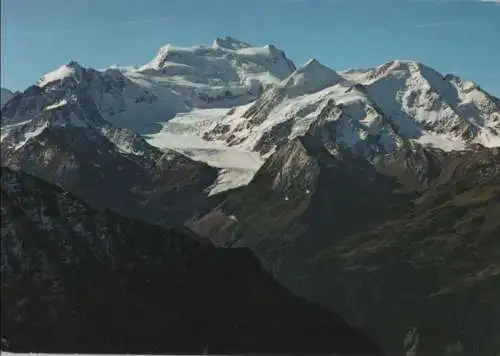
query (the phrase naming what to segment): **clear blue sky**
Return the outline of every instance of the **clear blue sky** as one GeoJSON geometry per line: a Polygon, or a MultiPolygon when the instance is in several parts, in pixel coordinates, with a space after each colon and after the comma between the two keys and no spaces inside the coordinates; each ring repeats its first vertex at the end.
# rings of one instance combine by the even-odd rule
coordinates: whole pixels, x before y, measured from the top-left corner
{"type": "Polygon", "coordinates": [[[209,45],[215,37],[228,35],[255,44],[274,43],[299,65],[310,57],[315,57],[321,62],[338,70],[350,68],[375,66],[391,59],[412,59],[420,61],[444,73],[453,73],[474,81],[494,95],[500,96],[500,3],[473,0],[145,0],[1,0],[1,85],[14,90],[24,90],[42,75],[73,59],[84,65],[101,68],[114,64],[127,65],[140,65],[150,60],[161,46],[168,42],[181,46],[201,44],[209,45]]]}

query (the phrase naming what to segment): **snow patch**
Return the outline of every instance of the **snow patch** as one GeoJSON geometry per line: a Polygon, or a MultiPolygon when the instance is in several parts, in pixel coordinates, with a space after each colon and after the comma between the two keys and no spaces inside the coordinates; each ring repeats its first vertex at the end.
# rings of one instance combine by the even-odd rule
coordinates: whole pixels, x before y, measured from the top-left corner
{"type": "Polygon", "coordinates": [[[500,147],[500,134],[496,133],[493,133],[492,130],[486,129],[482,129],[475,141],[476,142],[488,147],[492,148],[493,147],[500,147]]]}
{"type": "Polygon", "coordinates": [[[14,150],[18,150],[22,148],[29,140],[36,137],[42,133],[48,126],[48,122],[44,122],[44,123],[35,129],[31,131],[22,133],[19,135],[23,138],[20,138],[14,148],[14,150]]]}
{"type": "Polygon", "coordinates": [[[219,174],[217,179],[212,186],[208,188],[209,196],[212,196],[219,193],[232,189],[247,185],[251,182],[256,172],[255,170],[249,169],[240,169],[226,168],[220,170],[219,174]]]}
{"type": "Polygon", "coordinates": [[[448,152],[449,151],[462,150],[466,149],[466,144],[462,140],[450,136],[445,134],[441,134],[429,132],[427,132],[419,138],[414,141],[418,142],[424,146],[429,146],[434,148],[438,148],[448,152]]]}
{"type": "Polygon", "coordinates": [[[59,108],[64,106],[68,103],[66,99],[64,99],[60,101],[51,105],[47,106],[42,110],[47,111],[48,111],[59,108]]]}
{"type": "MultiPolygon", "coordinates": [[[[187,155],[196,160],[202,161],[213,167],[222,168],[231,168],[252,170],[252,171],[256,172],[264,162],[258,153],[233,149],[224,148],[226,149],[206,149],[192,150],[192,153],[187,155]]],[[[186,154],[186,149],[182,151],[186,154]]]]}
{"type": "Polygon", "coordinates": [[[61,80],[74,75],[76,71],[75,68],[68,65],[65,65],[60,67],[54,71],[46,74],[42,76],[36,85],[39,87],[43,88],[44,87],[48,84],[55,81],[61,80]]]}

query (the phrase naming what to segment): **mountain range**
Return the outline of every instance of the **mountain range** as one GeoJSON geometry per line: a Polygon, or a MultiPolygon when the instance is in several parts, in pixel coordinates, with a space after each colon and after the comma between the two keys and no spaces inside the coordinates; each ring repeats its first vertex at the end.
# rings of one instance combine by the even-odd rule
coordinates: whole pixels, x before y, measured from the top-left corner
{"type": "Polygon", "coordinates": [[[257,47],[230,37],[216,38],[211,46],[181,48],[166,44],[150,62],[140,67],[114,66],[100,70],[85,67],[73,61],[41,77],[34,85],[8,99],[2,108],[1,150],[3,167],[37,176],[65,190],[95,209],[108,209],[127,218],[138,219],[154,225],[190,230],[220,248],[251,248],[266,271],[288,290],[336,313],[374,339],[387,355],[468,354],[497,354],[500,350],[497,336],[500,331],[500,283],[499,248],[500,194],[499,190],[500,100],[481,89],[477,84],[449,74],[443,75],[418,61],[393,60],[374,68],[336,71],[312,59],[298,67],[273,45],[257,47]]]}

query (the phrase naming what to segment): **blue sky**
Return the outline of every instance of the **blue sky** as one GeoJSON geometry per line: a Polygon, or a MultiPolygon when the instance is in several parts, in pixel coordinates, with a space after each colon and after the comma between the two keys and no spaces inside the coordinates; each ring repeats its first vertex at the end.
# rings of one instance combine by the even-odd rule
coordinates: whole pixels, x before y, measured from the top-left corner
{"type": "Polygon", "coordinates": [[[312,57],[337,70],[350,68],[375,66],[391,59],[414,59],[431,66],[444,74],[453,73],[474,81],[493,95],[500,96],[500,3],[493,1],[461,0],[44,0],[1,0],[1,85],[13,90],[24,90],[43,74],[71,60],[76,60],[84,65],[101,68],[114,64],[127,65],[140,65],[150,60],[161,46],[169,42],[179,46],[202,44],[210,45],[215,37],[228,35],[255,44],[274,43],[299,65],[312,57]]]}

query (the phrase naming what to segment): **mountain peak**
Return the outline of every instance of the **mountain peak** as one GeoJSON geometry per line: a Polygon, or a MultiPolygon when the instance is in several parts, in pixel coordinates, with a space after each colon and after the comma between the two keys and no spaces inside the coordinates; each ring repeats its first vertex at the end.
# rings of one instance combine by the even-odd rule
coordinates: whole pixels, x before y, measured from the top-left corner
{"type": "Polygon", "coordinates": [[[215,48],[221,48],[231,50],[238,50],[240,49],[252,47],[253,46],[245,42],[234,38],[229,36],[225,36],[223,37],[219,37],[214,40],[212,47],[215,48]]]}
{"type": "Polygon", "coordinates": [[[322,66],[322,65],[316,58],[312,57],[308,59],[303,66],[303,67],[316,66],[322,66]]]}
{"type": "Polygon", "coordinates": [[[78,62],[74,60],[70,60],[66,65],[66,67],[76,69],[74,70],[79,70],[83,69],[83,65],[82,67],[78,62]]]}
{"type": "Polygon", "coordinates": [[[336,84],[344,80],[336,71],[322,64],[314,58],[310,58],[303,66],[299,68],[286,79],[284,86],[288,88],[300,91],[296,94],[302,94],[315,92],[336,84]]]}
{"type": "Polygon", "coordinates": [[[73,76],[80,77],[84,69],[77,61],[71,60],[71,61],[55,70],[44,75],[40,78],[36,85],[39,87],[45,87],[47,84],[73,76]]]}
{"type": "Polygon", "coordinates": [[[423,67],[424,69],[429,68],[416,61],[410,60],[405,60],[395,59],[397,60],[392,60],[384,63],[376,67],[373,72],[371,76],[374,77],[379,77],[388,75],[399,72],[415,73],[420,71],[423,67]]]}
{"type": "MultiPolygon", "coordinates": [[[[184,77],[187,82],[193,81],[207,87],[206,91],[213,91],[213,86],[208,85],[209,81],[216,80],[218,86],[222,83],[228,86],[228,93],[236,93],[241,97],[245,95],[240,93],[259,92],[260,85],[277,84],[295,70],[295,66],[286,56],[283,52],[271,45],[265,46],[254,46],[229,36],[216,38],[212,47],[201,46],[185,47],[175,47],[169,44],[162,47],[152,61],[139,68],[138,72],[148,75],[148,70],[156,71],[156,76],[161,72],[164,78],[184,77]]],[[[221,97],[221,93],[216,93],[215,97],[221,97]]]]}
{"type": "Polygon", "coordinates": [[[334,70],[322,64],[315,58],[309,58],[305,63],[305,64],[296,70],[295,74],[301,73],[310,76],[323,76],[325,75],[329,77],[334,76],[337,78],[342,78],[334,70]]]}

